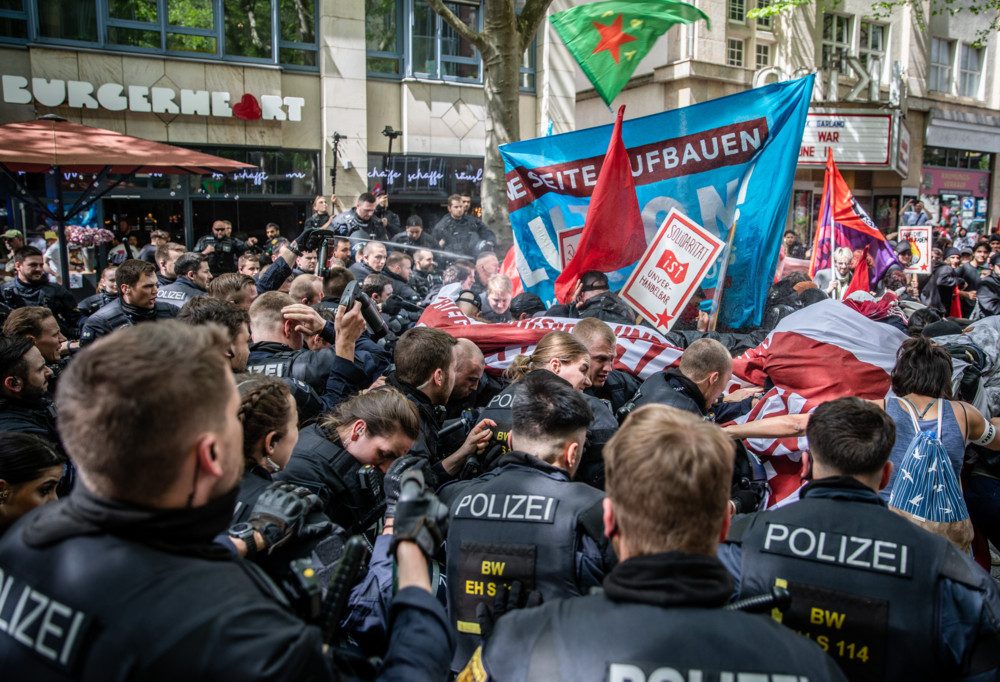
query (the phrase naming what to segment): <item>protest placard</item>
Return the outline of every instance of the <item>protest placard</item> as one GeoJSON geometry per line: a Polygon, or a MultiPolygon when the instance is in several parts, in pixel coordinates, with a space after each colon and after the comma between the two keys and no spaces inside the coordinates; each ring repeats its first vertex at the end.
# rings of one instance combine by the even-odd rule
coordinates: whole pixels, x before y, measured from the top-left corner
{"type": "Polygon", "coordinates": [[[928,225],[921,226],[908,226],[899,228],[899,241],[909,244],[913,258],[909,266],[904,269],[907,274],[929,274],[931,270],[932,226],[928,225]]]}
{"type": "Polygon", "coordinates": [[[722,241],[676,209],[671,209],[656,235],[621,291],[621,296],[661,331],[667,332],[693,295],[723,247],[722,241]]]}

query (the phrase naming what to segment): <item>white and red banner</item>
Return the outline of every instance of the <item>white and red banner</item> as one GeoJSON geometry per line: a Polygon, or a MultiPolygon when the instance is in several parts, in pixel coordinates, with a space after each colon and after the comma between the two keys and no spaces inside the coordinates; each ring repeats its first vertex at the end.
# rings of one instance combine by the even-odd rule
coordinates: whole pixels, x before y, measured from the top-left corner
{"type": "MultiPolygon", "coordinates": [[[[843,302],[828,300],[811,305],[784,318],[762,343],[734,360],[733,378],[761,386],[769,379],[775,386],[758,403],[750,413],[736,420],[741,423],[777,416],[809,412],[824,402],[846,396],[874,399],[884,398],[890,387],[890,378],[898,348],[907,337],[893,326],[869,318],[843,302]]],[[[800,488],[801,452],[808,449],[807,438],[746,439],[747,448],[761,459],[767,472],[771,492],[768,505],[777,504],[793,495],[800,488]]]]}
{"type": "Polygon", "coordinates": [[[924,225],[922,226],[907,226],[899,228],[899,241],[908,244],[913,258],[909,266],[905,268],[905,272],[911,274],[931,274],[931,252],[933,241],[932,225],[924,225]]]}
{"type": "MultiPolygon", "coordinates": [[[[514,323],[489,324],[476,321],[463,314],[451,300],[439,300],[426,308],[417,324],[443,330],[457,338],[469,338],[484,352],[488,372],[501,373],[518,354],[529,354],[544,335],[552,331],[571,331],[578,320],[558,318],[534,318],[514,323]]],[[[617,354],[615,368],[631,373],[643,379],[678,364],[682,350],[668,343],[662,335],[650,328],[632,325],[610,325],[617,338],[617,354]]]]}
{"type": "Polygon", "coordinates": [[[671,209],[660,228],[621,290],[621,297],[630,304],[661,331],[668,332],[699,286],[721,250],[724,242],[675,208],[671,209]]]}

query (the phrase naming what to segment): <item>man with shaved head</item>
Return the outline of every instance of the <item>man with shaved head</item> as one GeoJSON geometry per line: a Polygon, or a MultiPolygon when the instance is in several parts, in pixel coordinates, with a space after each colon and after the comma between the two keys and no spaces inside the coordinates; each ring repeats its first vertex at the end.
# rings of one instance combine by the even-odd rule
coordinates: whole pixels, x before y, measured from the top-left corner
{"type": "Polygon", "coordinates": [[[370,241],[365,246],[362,252],[362,256],[361,261],[353,264],[349,268],[354,275],[357,281],[362,282],[369,274],[380,274],[385,266],[387,255],[386,247],[380,242],[374,241],[370,241]]]}

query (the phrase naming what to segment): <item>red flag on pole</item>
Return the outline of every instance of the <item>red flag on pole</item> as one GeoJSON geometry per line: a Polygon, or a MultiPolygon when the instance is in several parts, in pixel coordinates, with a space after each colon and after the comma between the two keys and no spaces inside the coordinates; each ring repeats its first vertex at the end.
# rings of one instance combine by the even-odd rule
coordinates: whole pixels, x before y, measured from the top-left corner
{"type": "Polygon", "coordinates": [[[560,302],[568,303],[580,275],[591,270],[598,270],[606,273],[613,272],[636,262],[644,253],[647,245],[628,155],[621,134],[625,106],[620,106],[609,145],[594,189],[576,254],[557,279],[555,285],[555,293],[560,302]]]}
{"type": "Polygon", "coordinates": [[[843,298],[847,298],[852,293],[856,291],[869,292],[869,283],[870,285],[868,259],[869,247],[865,246],[857,264],[851,281],[847,289],[844,294],[843,298]]]}

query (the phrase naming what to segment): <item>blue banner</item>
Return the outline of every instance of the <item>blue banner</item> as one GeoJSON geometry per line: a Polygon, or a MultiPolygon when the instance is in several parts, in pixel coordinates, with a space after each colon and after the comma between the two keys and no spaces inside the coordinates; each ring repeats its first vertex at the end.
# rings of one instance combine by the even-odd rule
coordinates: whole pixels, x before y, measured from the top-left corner
{"type": "MultiPolygon", "coordinates": [[[[676,208],[726,241],[735,222],[736,230],[725,279],[720,322],[733,328],[759,324],[781,243],[806,116],[813,87],[813,76],[777,83],[688,107],[624,122],[623,139],[628,150],[648,244],[671,208],[676,208]]],[[[554,299],[554,283],[562,269],[561,244],[572,250],[572,236],[580,232],[613,128],[612,124],[578,131],[507,144],[499,147],[506,165],[506,186],[518,268],[525,288],[551,303],[554,299]]],[[[703,282],[703,293],[709,298],[715,290],[724,251],[703,282]]],[[[615,289],[623,285],[629,269],[608,275],[615,289]]]]}

